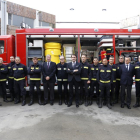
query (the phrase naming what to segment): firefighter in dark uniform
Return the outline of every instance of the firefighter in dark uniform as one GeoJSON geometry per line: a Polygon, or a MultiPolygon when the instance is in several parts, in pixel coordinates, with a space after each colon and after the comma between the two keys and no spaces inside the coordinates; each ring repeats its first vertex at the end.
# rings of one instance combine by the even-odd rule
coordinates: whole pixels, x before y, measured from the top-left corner
{"type": "Polygon", "coordinates": [[[135,65],[135,82],[136,86],[135,84],[136,90],[136,101],[135,105],[132,106],[135,108],[140,107],[140,55],[138,58],[138,61],[135,65]]]}
{"type": "Polygon", "coordinates": [[[100,90],[101,90],[99,102],[99,108],[102,108],[102,98],[104,97],[104,93],[106,92],[107,98],[107,106],[110,110],[111,109],[110,102],[110,96],[111,84],[113,81],[112,69],[108,64],[107,58],[105,58],[102,60],[103,64],[99,69],[97,75],[97,82],[98,80],[100,90]]]}
{"type": "Polygon", "coordinates": [[[89,90],[90,78],[90,65],[86,62],[87,58],[85,54],[82,54],[81,59],[82,63],[81,64],[81,80],[80,89],[81,99],[81,103],[82,105],[85,97],[85,106],[88,106],[89,102],[88,103],[89,92],[88,88],[89,90]],[[83,91],[85,90],[85,95],[83,91]]]}
{"type": "Polygon", "coordinates": [[[107,48],[106,50],[107,56],[106,55],[107,59],[108,61],[110,56],[111,55],[107,55],[112,52],[112,49],[111,48],[107,48]]]}
{"type": "MultiPolygon", "coordinates": [[[[0,57],[0,89],[3,97],[3,101],[5,102],[9,102],[7,101],[6,92],[6,87],[7,75],[8,71],[7,66],[3,64],[3,58],[0,57]]],[[[1,105],[1,104],[0,103],[0,105],[1,105]]]]}
{"type": "Polygon", "coordinates": [[[20,63],[20,57],[16,57],[15,59],[15,63],[16,63],[13,67],[14,84],[14,89],[16,96],[15,104],[18,104],[20,101],[20,93],[22,97],[22,105],[23,107],[26,103],[26,97],[25,82],[25,76],[27,76],[27,67],[24,65],[20,63]]]}
{"type": "Polygon", "coordinates": [[[67,89],[68,83],[68,75],[66,69],[67,71],[67,63],[65,63],[65,59],[64,56],[60,56],[60,63],[57,64],[57,68],[56,72],[57,78],[58,89],[59,97],[59,105],[62,105],[62,84],[64,87],[64,95],[65,97],[64,102],[66,106],[68,102],[67,100],[68,96],[67,98],[68,92],[68,87],[67,89]]]}
{"type": "Polygon", "coordinates": [[[10,99],[11,103],[13,101],[15,97],[14,88],[14,83],[13,70],[12,71],[14,64],[15,66],[15,61],[14,56],[11,56],[10,59],[11,62],[8,64],[7,63],[8,73],[8,87],[10,91],[11,101],[10,99]]]}
{"type": "Polygon", "coordinates": [[[112,84],[111,82],[111,86],[110,99],[110,103],[112,107],[113,105],[113,99],[115,92],[116,78],[116,65],[114,63],[114,57],[112,56],[110,56],[109,61],[109,66],[113,67],[112,68],[113,79],[114,79],[112,84]]]}
{"type": "Polygon", "coordinates": [[[96,99],[97,97],[96,102],[98,105],[99,101],[99,84],[97,80],[97,73],[100,66],[99,62],[97,57],[96,56],[93,60],[93,64],[91,65],[90,80],[91,80],[90,87],[90,100],[89,104],[92,105],[92,100],[94,93],[94,87],[96,87],[96,99]]]}
{"type": "Polygon", "coordinates": [[[38,59],[37,57],[33,57],[32,62],[33,60],[33,64],[29,67],[28,72],[28,73],[30,76],[30,89],[29,93],[30,97],[30,103],[27,105],[31,106],[34,102],[34,86],[36,86],[38,97],[39,101],[38,99],[38,104],[41,105],[42,105],[41,100],[41,95],[40,84],[41,78],[42,66],[38,63],[38,59]]]}
{"type": "Polygon", "coordinates": [[[120,67],[123,63],[124,65],[124,56],[120,55],[119,58],[119,63],[116,64],[116,82],[115,95],[115,99],[114,104],[117,104],[119,99],[120,87],[120,67]]]}

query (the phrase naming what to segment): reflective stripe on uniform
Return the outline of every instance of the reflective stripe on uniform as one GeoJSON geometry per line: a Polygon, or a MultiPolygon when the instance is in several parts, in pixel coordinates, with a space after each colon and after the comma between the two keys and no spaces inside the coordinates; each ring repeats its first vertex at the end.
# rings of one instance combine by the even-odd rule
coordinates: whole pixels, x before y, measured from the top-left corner
{"type": "Polygon", "coordinates": [[[104,70],[100,70],[100,72],[106,72],[104,70]]]}
{"type": "Polygon", "coordinates": [[[94,70],[94,68],[91,68],[91,70],[94,70]]]}
{"type": "Polygon", "coordinates": [[[110,81],[111,80],[105,81],[100,80],[100,82],[105,83],[109,83],[110,81]]]}
{"type": "Polygon", "coordinates": [[[69,81],[66,79],[57,79],[57,81],[69,81]]]}
{"type": "Polygon", "coordinates": [[[30,80],[41,80],[41,78],[30,78],[30,80]]]}
{"type": "Polygon", "coordinates": [[[89,68],[84,66],[85,69],[87,69],[89,68]]]}
{"type": "Polygon", "coordinates": [[[98,79],[94,78],[92,78],[90,79],[96,81],[98,79]]]}
{"type": "Polygon", "coordinates": [[[107,70],[106,72],[111,72],[111,70],[107,70]]]}
{"type": "Polygon", "coordinates": [[[3,81],[7,81],[7,79],[0,79],[1,83],[3,81]]]}
{"type": "Polygon", "coordinates": [[[111,48],[107,48],[106,50],[113,50],[111,48]]]}
{"type": "Polygon", "coordinates": [[[88,80],[88,78],[81,78],[81,80],[88,80]]]}
{"type": "Polygon", "coordinates": [[[111,69],[114,71],[116,71],[116,69],[111,69]]]}
{"type": "Polygon", "coordinates": [[[63,79],[63,81],[69,81],[67,79],[63,79]]]}
{"type": "Polygon", "coordinates": [[[116,80],[113,80],[113,82],[116,82],[116,80]]]}
{"type": "Polygon", "coordinates": [[[62,79],[57,79],[57,81],[62,81],[62,79]]]}
{"type": "Polygon", "coordinates": [[[19,79],[14,78],[15,81],[18,81],[26,79],[24,78],[26,77],[22,78],[17,78],[19,79]]]}
{"type": "Polygon", "coordinates": [[[120,79],[118,77],[116,80],[120,81],[120,79]]]}
{"type": "Polygon", "coordinates": [[[140,67],[136,66],[135,69],[136,69],[140,68],[140,67]]]}
{"type": "Polygon", "coordinates": [[[9,77],[9,79],[14,79],[14,77],[9,77]]]}
{"type": "Polygon", "coordinates": [[[135,79],[135,81],[140,81],[140,79],[135,79]]]}

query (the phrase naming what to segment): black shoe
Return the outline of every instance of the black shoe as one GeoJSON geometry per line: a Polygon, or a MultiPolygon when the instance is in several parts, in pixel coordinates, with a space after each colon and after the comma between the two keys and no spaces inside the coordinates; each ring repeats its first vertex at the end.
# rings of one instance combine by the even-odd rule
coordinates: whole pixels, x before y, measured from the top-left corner
{"type": "Polygon", "coordinates": [[[88,101],[88,97],[86,97],[85,102],[85,103],[86,108],[89,104],[88,101]]]}
{"type": "Polygon", "coordinates": [[[89,105],[92,105],[92,97],[90,97],[89,101],[89,105]]]}
{"type": "Polygon", "coordinates": [[[101,108],[102,108],[102,98],[99,99],[99,103],[98,107],[101,108]]]}
{"type": "Polygon", "coordinates": [[[15,100],[14,104],[16,104],[20,103],[20,100],[15,100]]]}
{"type": "Polygon", "coordinates": [[[76,105],[77,109],[79,106],[78,102],[76,105]]]}
{"type": "Polygon", "coordinates": [[[59,96],[59,105],[62,105],[62,98],[63,97],[59,96]]]}
{"type": "Polygon", "coordinates": [[[34,103],[33,100],[33,96],[29,97],[31,98],[30,103],[27,105],[30,106],[34,103]]]}
{"type": "Polygon", "coordinates": [[[124,104],[121,104],[121,108],[124,108],[124,104]]]}
{"type": "Polygon", "coordinates": [[[2,106],[1,102],[0,105],[1,106],[2,106]]]}
{"type": "Polygon", "coordinates": [[[131,109],[130,105],[127,105],[127,108],[130,109],[131,109]]]}
{"type": "Polygon", "coordinates": [[[132,106],[135,108],[140,107],[140,105],[139,98],[136,98],[136,104],[132,106]]]}
{"type": "Polygon", "coordinates": [[[72,103],[68,103],[67,107],[68,107],[72,106],[72,103]]]}
{"type": "Polygon", "coordinates": [[[52,100],[50,103],[51,106],[54,104],[52,100]]]}
{"type": "Polygon", "coordinates": [[[66,106],[68,103],[67,96],[66,94],[65,97],[64,102],[66,106]]]}
{"type": "Polygon", "coordinates": [[[39,98],[38,103],[39,105],[43,105],[43,103],[41,101],[41,96],[37,97],[39,98]]]}
{"type": "Polygon", "coordinates": [[[25,106],[26,104],[26,99],[25,95],[23,95],[22,104],[22,106],[25,106]]]}
{"type": "Polygon", "coordinates": [[[98,106],[99,104],[99,98],[97,96],[96,103],[98,106]]]}
{"type": "Polygon", "coordinates": [[[4,102],[10,102],[6,99],[3,99],[4,102]]]}
{"type": "Polygon", "coordinates": [[[48,104],[48,100],[45,100],[43,104],[44,105],[48,104]]]}
{"type": "Polygon", "coordinates": [[[108,98],[107,105],[107,106],[110,110],[112,108],[110,104],[111,104],[110,99],[111,98],[108,98]]]}

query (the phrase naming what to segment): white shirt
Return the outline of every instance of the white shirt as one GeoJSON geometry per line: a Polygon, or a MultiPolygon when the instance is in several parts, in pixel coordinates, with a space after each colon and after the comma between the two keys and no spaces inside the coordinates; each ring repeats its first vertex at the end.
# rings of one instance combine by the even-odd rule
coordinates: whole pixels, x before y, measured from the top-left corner
{"type": "Polygon", "coordinates": [[[125,65],[127,69],[127,65],[128,65],[128,70],[129,72],[130,64],[131,63],[127,64],[125,64],[125,65]]]}

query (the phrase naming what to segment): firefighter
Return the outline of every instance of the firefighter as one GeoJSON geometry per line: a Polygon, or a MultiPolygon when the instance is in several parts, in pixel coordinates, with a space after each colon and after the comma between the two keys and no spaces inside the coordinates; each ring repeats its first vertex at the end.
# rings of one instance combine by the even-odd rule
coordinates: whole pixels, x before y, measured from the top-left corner
{"type": "Polygon", "coordinates": [[[96,98],[97,96],[96,102],[98,105],[99,101],[99,83],[97,81],[97,73],[100,65],[99,64],[98,58],[96,57],[94,57],[93,62],[93,64],[91,65],[90,80],[91,80],[90,87],[90,100],[89,105],[92,105],[92,100],[94,92],[94,87],[96,87],[96,98]]]}
{"type": "Polygon", "coordinates": [[[107,48],[106,50],[107,56],[106,55],[107,59],[108,60],[109,60],[110,54],[112,51],[112,49],[111,48],[107,48]]]}
{"type": "Polygon", "coordinates": [[[104,97],[104,93],[106,92],[107,98],[107,106],[110,110],[111,109],[110,102],[110,94],[111,84],[113,81],[112,69],[108,64],[107,58],[104,58],[102,61],[103,65],[99,68],[97,75],[97,82],[98,80],[100,90],[101,90],[99,102],[99,108],[102,108],[102,98],[104,97]]]}
{"type": "Polygon", "coordinates": [[[22,97],[22,105],[23,107],[26,103],[26,97],[25,82],[25,76],[27,76],[27,70],[26,66],[20,63],[20,57],[16,57],[15,59],[15,63],[16,63],[13,67],[14,84],[14,89],[16,96],[15,104],[18,104],[20,101],[20,94],[22,97]]]}
{"type": "Polygon", "coordinates": [[[132,106],[135,108],[140,107],[140,54],[138,57],[138,61],[135,65],[135,80],[136,86],[135,84],[136,88],[136,101],[135,105],[132,106]]]}
{"type": "Polygon", "coordinates": [[[68,83],[68,75],[66,69],[67,71],[67,63],[65,63],[65,59],[64,56],[60,56],[60,63],[57,64],[57,68],[56,72],[57,78],[58,89],[59,97],[59,105],[62,105],[62,84],[64,87],[64,95],[65,97],[64,102],[66,106],[67,104],[67,97],[68,91],[67,87],[68,83]]]}
{"type": "Polygon", "coordinates": [[[7,66],[3,64],[3,58],[0,57],[0,88],[3,98],[3,100],[4,102],[8,102],[6,95],[6,85],[7,77],[8,69],[7,71],[7,66]]]}
{"type": "Polygon", "coordinates": [[[120,72],[120,67],[123,63],[124,65],[124,56],[120,55],[119,58],[119,63],[116,64],[116,82],[115,95],[115,99],[114,104],[117,104],[119,99],[120,87],[120,75],[121,77],[120,72]]]}
{"type": "Polygon", "coordinates": [[[112,107],[113,105],[113,99],[115,90],[116,80],[116,65],[114,65],[114,57],[112,56],[110,56],[109,61],[109,66],[113,67],[112,68],[113,79],[114,79],[112,84],[111,82],[111,86],[110,99],[110,103],[112,107]]]}
{"type": "Polygon", "coordinates": [[[13,70],[12,71],[14,64],[15,66],[15,61],[14,56],[11,56],[10,58],[10,62],[11,63],[7,64],[8,72],[8,87],[10,91],[11,101],[10,99],[11,102],[14,101],[15,96],[14,91],[14,83],[13,70]]]}
{"type": "Polygon", "coordinates": [[[85,106],[88,106],[89,102],[88,104],[88,99],[89,95],[88,90],[90,82],[90,65],[86,62],[87,58],[88,57],[84,54],[82,54],[81,59],[82,63],[81,64],[81,83],[80,88],[81,100],[81,104],[83,104],[84,100],[85,97],[85,106]],[[85,94],[83,93],[83,89],[84,91],[85,89],[85,94]],[[84,87],[84,89],[82,88],[84,87]]]}
{"type": "Polygon", "coordinates": [[[31,106],[34,102],[34,86],[36,86],[38,97],[39,101],[38,99],[38,104],[41,105],[42,105],[41,100],[41,95],[40,86],[41,76],[42,66],[38,63],[38,59],[37,57],[33,57],[32,62],[33,60],[33,64],[29,67],[28,72],[28,73],[30,76],[30,89],[29,93],[30,97],[30,103],[27,105],[31,106]]]}

